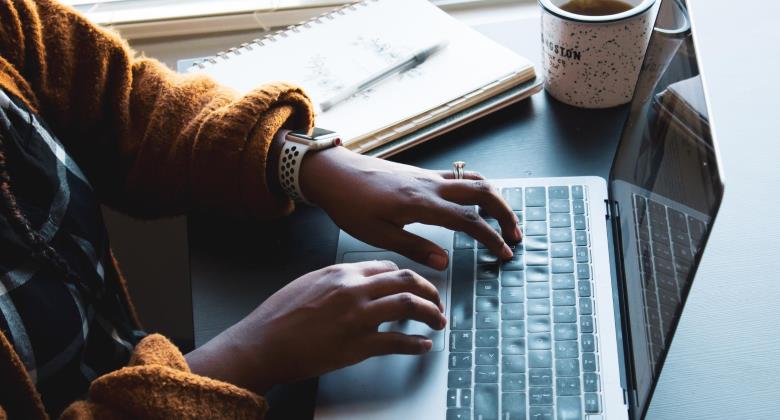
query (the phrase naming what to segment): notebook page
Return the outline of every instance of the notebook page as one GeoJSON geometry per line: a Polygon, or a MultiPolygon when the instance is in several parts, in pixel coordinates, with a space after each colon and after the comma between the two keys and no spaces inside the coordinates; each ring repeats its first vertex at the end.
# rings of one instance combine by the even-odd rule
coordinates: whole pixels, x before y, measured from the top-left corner
{"type": "Polygon", "coordinates": [[[242,93],[266,82],[285,81],[302,86],[316,105],[344,89],[357,83],[420,50],[441,41],[447,41],[447,46],[420,65],[406,72],[398,74],[318,115],[315,122],[319,126],[340,132],[346,143],[362,135],[413,117],[501,78],[512,72],[531,66],[529,62],[459,22],[425,0],[376,0],[354,6],[344,12],[282,35],[262,46],[254,46],[252,51],[242,50],[240,55],[231,54],[229,60],[217,59],[217,64],[194,70],[204,72],[242,93]]]}

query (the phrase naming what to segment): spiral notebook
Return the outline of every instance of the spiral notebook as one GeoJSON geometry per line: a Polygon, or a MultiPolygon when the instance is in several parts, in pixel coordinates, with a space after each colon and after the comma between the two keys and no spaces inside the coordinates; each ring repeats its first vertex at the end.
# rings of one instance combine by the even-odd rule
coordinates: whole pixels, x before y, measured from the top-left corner
{"type": "Polygon", "coordinates": [[[317,111],[316,122],[318,126],[340,132],[345,145],[358,152],[386,156],[419,143],[491,111],[521,99],[540,89],[533,65],[526,59],[505,48],[453,18],[426,0],[365,0],[341,8],[195,63],[187,71],[207,74],[242,93],[264,83],[283,81],[299,84],[317,104],[420,49],[433,43],[446,42],[446,47],[418,66],[396,75],[324,112],[317,111]]]}

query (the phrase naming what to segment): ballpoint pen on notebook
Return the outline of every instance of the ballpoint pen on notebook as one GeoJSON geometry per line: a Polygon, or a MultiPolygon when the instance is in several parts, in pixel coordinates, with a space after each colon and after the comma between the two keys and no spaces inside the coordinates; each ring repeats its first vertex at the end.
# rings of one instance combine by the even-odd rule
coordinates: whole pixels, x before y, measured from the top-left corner
{"type": "Polygon", "coordinates": [[[324,112],[330,109],[354,95],[371,87],[379,83],[393,75],[413,68],[421,64],[446,46],[448,42],[444,41],[422,49],[403,59],[386,69],[374,74],[357,84],[350,86],[328,99],[320,103],[320,110],[324,112]]]}

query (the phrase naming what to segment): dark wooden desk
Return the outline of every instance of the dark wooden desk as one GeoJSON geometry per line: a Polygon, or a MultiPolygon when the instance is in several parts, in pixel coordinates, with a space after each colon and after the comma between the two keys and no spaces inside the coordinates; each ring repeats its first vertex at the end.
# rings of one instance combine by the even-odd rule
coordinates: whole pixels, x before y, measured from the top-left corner
{"type": "MultiPolygon", "coordinates": [[[[241,318],[286,283],[305,273],[332,264],[335,257],[338,229],[320,209],[302,208],[284,220],[248,226],[239,222],[216,221],[206,216],[190,217],[189,236],[195,336],[195,345],[199,346],[241,318]]],[[[489,178],[571,176],[594,175],[607,178],[627,107],[604,110],[582,110],[559,103],[542,92],[530,100],[514,105],[442,137],[394,157],[397,161],[433,169],[448,169],[455,160],[466,160],[468,169],[477,170],[489,178]]],[[[540,55],[539,22],[535,19],[477,27],[480,31],[527,57],[538,64],[540,55]]],[[[273,418],[311,418],[316,381],[309,382],[280,388],[269,395],[273,418]]]]}

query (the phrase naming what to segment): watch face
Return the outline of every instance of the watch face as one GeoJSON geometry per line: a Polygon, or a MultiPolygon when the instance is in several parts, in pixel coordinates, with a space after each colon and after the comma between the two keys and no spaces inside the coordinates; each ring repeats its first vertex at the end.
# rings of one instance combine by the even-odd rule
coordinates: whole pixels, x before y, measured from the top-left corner
{"type": "Polygon", "coordinates": [[[314,127],[312,131],[311,137],[316,138],[327,136],[334,134],[336,132],[325,129],[318,127],[314,127]]]}
{"type": "Polygon", "coordinates": [[[311,147],[325,148],[335,146],[341,143],[339,136],[336,132],[316,127],[312,131],[311,135],[299,132],[291,131],[286,135],[286,139],[297,143],[307,145],[311,147]]]}

